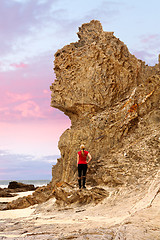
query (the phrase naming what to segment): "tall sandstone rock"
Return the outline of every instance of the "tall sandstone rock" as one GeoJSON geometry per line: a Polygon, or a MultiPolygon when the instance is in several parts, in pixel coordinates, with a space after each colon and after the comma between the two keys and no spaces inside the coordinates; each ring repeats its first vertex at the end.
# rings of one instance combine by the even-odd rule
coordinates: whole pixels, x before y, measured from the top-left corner
{"type": "Polygon", "coordinates": [[[60,181],[72,182],[76,181],[77,175],[76,158],[77,152],[81,143],[85,144],[87,149],[91,154],[93,158],[88,170],[87,182],[92,185],[104,184],[112,186],[142,183],[146,177],[151,176],[158,170],[160,161],[160,134],[159,130],[160,124],[160,64],[156,64],[154,67],[148,66],[129,52],[127,47],[124,43],[114,36],[113,32],[107,32],[103,31],[100,21],[93,20],[89,23],[83,24],[79,29],[78,35],[79,41],[68,45],[57,51],[55,55],[54,68],[56,78],[51,87],[52,95],[51,106],[64,112],[71,119],[71,127],[64,132],[60,138],[58,145],[62,156],[52,170],[52,183],[60,181]]]}

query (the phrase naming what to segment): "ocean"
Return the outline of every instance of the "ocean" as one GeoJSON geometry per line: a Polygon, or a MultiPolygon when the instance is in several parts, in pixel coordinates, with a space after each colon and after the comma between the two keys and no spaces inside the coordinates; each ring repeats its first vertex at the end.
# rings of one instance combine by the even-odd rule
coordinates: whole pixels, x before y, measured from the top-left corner
{"type": "MultiPolygon", "coordinates": [[[[50,183],[51,180],[16,180],[14,181],[20,182],[26,184],[32,184],[36,187],[45,186],[49,183],[50,183]]],[[[10,182],[14,180],[0,180],[0,188],[7,188],[9,183],[10,182]]]]}

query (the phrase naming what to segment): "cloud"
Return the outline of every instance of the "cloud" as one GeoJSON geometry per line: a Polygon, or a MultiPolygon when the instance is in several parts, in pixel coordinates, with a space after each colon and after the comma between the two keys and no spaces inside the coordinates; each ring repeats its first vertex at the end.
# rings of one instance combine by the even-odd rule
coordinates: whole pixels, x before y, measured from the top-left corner
{"type": "Polygon", "coordinates": [[[30,0],[26,1],[19,1],[19,2],[12,0],[14,1],[6,0],[1,0],[0,3],[0,19],[1,37],[5,37],[7,42],[9,43],[12,39],[13,40],[19,36],[25,35],[33,32],[33,31],[35,27],[40,28],[45,25],[49,18],[52,18],[52,7],[56,2],[56,0],[52,0],[40,1],[39,0],[35,1],[30,0]]]}
{"type": "Polygon", "coordinates": [[[0,98],[4,100],[0,103],[0,115],[1,121],[7,121],[12,122],[16,120],[21,120],[26,119],[30,120],[37,119],[46,119],[52,116],[53,115],[53,111],[51,111],[51,107],[49,105],[49,99],[48,94],[42,92],[42,94],[40,95],[34,96],[29,93],[20,94],[6,91],[2,94],[0,98]]]}
{"type": "Polygon", "coordinates": [[[107,22],[117,16],[122,3],[120,4],[110,1],[91,5],[90,10],[86,9],[81,6],[85,6],[86,2],[78,3],[82,9],[82,12],[77,10],[73,14],[73,6],[77,8],[77,2],[67,4],[66,1],[51,0],[41,1],[39,0],[35,1],[31,0],[25,1],[18,1],[2,0],[0,3],[0,23],[1,31],[0,46],[2,65],[0,69],[4,71],[27,67],[29,58],[35,57],[50,50],[56,51],[57,47],[62,47],[73,40],[77,40],[77,36],[74,34],[78,27],[85,21],[91,20],[95,18],[100,20],[107,17],[107,22]],[[15,63],[15,58],[16,56],[17,63],[15,63]]]}
{"type": "Polygon", "coordinates": [[[90,11],[89,10],[85,17],[85,21],[91,20],[93,19],[97,19],[101,21],[102,25],[105,25],[107,23],[111,23],[116,17],[117,19],[120,14],[121,8],[125,6],[125,4],[123,2],[119,3],[115,1],[102,1],[104,2],[100,2],[100,3],[96,8],[92,8],[90,11]]]}
{"type": "Polygon", "coordinates": [[[74,42],[78,40],[78,38],[76,34],[75,33],[77,30],[79,26],[86,22],[90,22],[91,20],[95,19],[99,20],[102,24],[104,27],[106,23],[108,28],[108,23],[113,23],[114,19],[119,17],[121,10],[121,8],[128,6],[124,3],[119,3],[115,1],[99,1],[101,2],[95,1],[90,1],[84,2],[86,1],[79,2],[79,3],[75,1],[76,2],[69,3],[69,8],[66,9],[66,15],[61,18],[59,28],[56,32],[56,38],[58,38],[58,45],[57,43],[58,48],[60,48],[67,44],[74,41],[74,42]],[[78,8],[81,10],[73,12],[72,8],[78,8]]]}
{"type": "Polygon", "coordinates": [[[0,41],[1,63],[1,70],[5,71],[14,69],[18,67],[18,68],[27,67],[27,59],[38,55],[45,52],[49,49],[54,49],[54,43],[53,39],[56,35],[56,31],[62,22],[58,20],[64,17],[63,16],[64,10],[59,8],[57,4],[60,1],[56,0],[47,0],[43,1],[39,0],[35,1],[30,0],[26,1],[20,1],[0,0],[0,24],[1,34],[0,41]],[[15,59],[19,62],[14,64],[15,59]]]}
{"type": "Polygon", "coordinates": [[[31,93],[28,92],[20,94],[6,91],[7,92],[0,91],[1,96],[0,109],[0,117],[1,121],[12,122],[16,120],[20,121],[25,120],[33,120],[38,119],[36,120],[49,119],[47,120],[54,118],[55,114],[61,111],[57,110],[57,112],[54,108],[50,107],[50,101],[51,95],[50,91],[46,89],[42,89],[41,92],[39,92],[34,94],[33,92],[31,93]]]}
{"type": "Polygon", "coordinates": [[[154,56],[154,54],[152,53],[150,53],[144,50],[133,50],[133,54],[139,59],[145,60],[143,59],[153,58],[154,56]]]}
{"type": "Polygon", "coordinates": [[[11,103],[12,102],[26,101],[32,98],[33,98],[31,94],[29,93],[20,94],[11,92],[9,92],[7,90],[6,95],[11,103]]]}
{"type": "Polygon", "coordinates": [[[158,63],[158,51],[156,55],[155,51],[148,51],[150,50],[143,48],[145,49],[139,50],[131,50],[132,54],[133,54],[139,59],[143,61],[145,61],[145,63],[151,66],[154,66],[157,61],[158,63]]]}
{"type": "Polygon", "coordinates": [[[27,67],[27,64],[23,63],[18,63],[20,64],[14,63],[9,65],[12,67],[17,68],[23,68],[27,67]]]}
{"type": "Polygon", "coordinates": [[[144,43],[149,43],[157,39],[158,37],[159,39],[159,35],[157,34],[152,35],[142,36],[141,37],[141,42],[144,43]]]}
{"type": "Polygon", "coordinates": [[[44,88],[43,93],[48,95],[49,93],[49,96],[51,92],[49,90],[45,89],[44,88]]]}
{"type": "Polygon", "coordinates": [[[33,101],[29,100],[30,101],[27,101],[14,107],[14,109],[12,109],[16,112],[18,112],[21,114],[19,115],[25,118],[46,118],[44,114],[42,112],[39,105],[37,104],[33,101]]]}
{"type": "Polygon", "coordinates": [[[142,35],[139,37],[140,41],[140,43],[138,45],[136,50],[131,50],[134,55],[138,58],[144,61],[148,64],[152,66],[156,64],[154,63],[158,63],[159,48],[160,42],[160,34],[148,34],[146,35],[142,35]]]}
{"type": "Polygon", "coordinates": [[[36,119],[39,120],[46,119],[50,119],[54,117],[55,110],[54,109],[50,107],[50,93],[48,90],[44,89],[40,93],[33,95],[30,94],[32,93],[26,93],[22,94],[10,92],[7,91],[2,93],[1,97],[0,108],[0,117],[1,121],[12,122],[16,120],[20,121],[23,120],[32,120],[36,119]]]}
{"type": "Polygon", "coordinates": [[[0,172],[1,180],[9,180],[7,179],[13,180],[24,179],[22,180],[29,179],[51,179],[52,169],[52,165],[56,164],[57,158],[61,157],[58,155],[51,155],[38,158],[31,155],[15,154],[13,154],[8,151],[0,150],[0,159],[1,165],[0,172]]]}
{"type": "Polygon", "coordinates": [[[4,121],[11,121],[25,119],[47,119],[54,117],[54,109],[50,107],[51,95],[50,86],[54,80],[53,63],[53,54],[48,52],[45,55],[32,59],[26,68],[17,68],[13,71],[0,72],[0,94],[1,98],[0,107],[0,119],[4,121]]]}
{"type": "Polygon", "coordinates": [[[150,34],[148,35],[144,35],[140,36],[140,40],[142,44],[143,44],[145,48],[153,51],[155,49],[159,48],[160,42],[160,34],[150,34]]]}

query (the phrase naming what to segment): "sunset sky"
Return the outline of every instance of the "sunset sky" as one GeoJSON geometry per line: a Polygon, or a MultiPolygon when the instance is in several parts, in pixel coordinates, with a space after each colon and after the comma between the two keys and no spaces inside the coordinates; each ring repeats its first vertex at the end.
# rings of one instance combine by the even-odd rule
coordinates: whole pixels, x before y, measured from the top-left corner
{"type": "Polygon", "coordinates": [[[78,40],[77,34],[78,28],[84,23],[89,22],[93,19],[99,20],[102,24],[104,31],[114,31],[114,35],[124,42],[128,47],[130,52],[150,65],[155,65],[158,61],[158,56],[160,52],[160,13],[159,15],[160,4],[160,0],[154,0],[150,1],[144,0],[81,0],[0,0],[0,95],[1,99],[0,104],[0,180],[43,179],[51,179],[51,170],[52,166],[60,155],[58,148],[58,140],[60,136],[66,129],[70,127],[70,120],[63,113],[56,109],[50,108],[50,98],[51,100],[50,86],[54,80],[55,76],[53,70],[54,53],[65,45],[78,40]]]}

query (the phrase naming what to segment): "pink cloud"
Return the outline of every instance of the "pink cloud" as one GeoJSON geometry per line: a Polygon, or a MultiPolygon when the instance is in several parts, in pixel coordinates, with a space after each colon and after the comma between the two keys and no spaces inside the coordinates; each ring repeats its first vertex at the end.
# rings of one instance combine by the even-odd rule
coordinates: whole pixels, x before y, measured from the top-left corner
{"type": "Polygon", "coordinates": [[[152,35],[145,36],[141,36],[141,42],[144,43],[150,43],[156,40],[159,40],[160,39],[160,35],[158,34],[150,34],[152,35]]]}
{"type": "Polygon", "coordinates": [[[55,77],[53,69],[53,62],[54,56],[52,52],[48,52],[43,55],[35,57],[34,59],[30,59],[28,62],[27,68],[17,68],[13,71],[0,72],[0,97],[1,95],[0,107],[3,111],[0,111],[0,117],[1,121],[12,122],[17,122],[19,123],[25,121],[39,121],[58,119],[58,122],[61,118],[63,119],[64,114],[58,110],[51,107],[50,106],[51,97],[50,86],[54,80],[55,77]]]}
{"type": "Polygon", "coordinates": [[[26,101],[30,99],[32,99],[32,95],[29,93],[20,94],[11,92],[8,92],[7,90],[6,94],[10,102],[11,102],[26,101]]]}
{"type": "Polygon", "coordinates": [[[153,53],[149,53],[146,49],[146,51],[144,50],[139,51],[141,50],[137,51],[139,50],[135,51],[133,51],[133,53],[137,58],[142,59],[151,58],[155,55],[153,53]]]}
{"type": "Polygon", "coordinates": [[[58,116],[62,116],[60,112],[50,107],[51,95],[50,86],[54,80],[53,63],[53,57],[54,57],[52,53],[48,53],[48,54],[37,57],[30,61],[27,68],[18,68],[14,71],[0,72],[0,97],[1,95],[0,107],[3,111],[0,111],[0,117],[1,121],[5,121],[10,122],[17,121],[41,119],[52,119],[58,116]]]}
{"type": "Polygon", "coordinates": [[[30,101],[27,101],[14,107],[14,111],[18,112],[19,113],[21,117],[28,118],[46,118],[46,116],[44,115],[42,110],[41,110],[39,105],[33,101],[29,100],[30,101]]]}
{"type": "Polygon", "coordinates": [[[141,42],[139,49],[135,50],[132,51],[135,56],[140,59],[144,61],[151,66],[154,66],[156,62],[157,64],[158,62],[159,47],[160,43],[160,34],[151,34],[149,35],[144,35],[140,36],[140,40],[141,42]]]}
{"type": "Polygon", "coordinates": [[[11,121],[25,119],[29,119],[33,118],[34,119],[39,117],[40,119],[45,118],[54,118],[54,109],[50,107],[50,99],[51,97],[50,86],[53,81],[54,77],[53,66],[53,58],[52,54],[44,56],[41,56],[41,58],[35,58],[33,62],[28,65],[27,72],[25,68],[18,69],[14,71],[0,72],[0,97],[1,95],[0,107],[3,111],[0,111],[0,119],[4,121],[11,121]]]}
{"type": "Polygon", "coordinates": [[[147,50],[150,54],[157,52],[157,56],[155,57],[157,57],[159,53],[160,39],[160,34],[153,34],[149,35],[141,36],[140,38],[143,45],[143,49],[147,50]]]}
{"type": "Polygon", "coordinates": [[[137,58],[142,60],[146,62],[144,63],[151,65],[149,66],[153,66],[156,64],[154,63],[158,61],[158,56],[154,54],[155,53],[148,51],[150,50],[144,49],[146,50],[137,51],[139,50],[131,52],[137,57],[137,58]]]}
{"type": "Polygon", "coordinates": [[[50,91],[46,89],[44,89],[43,92],[45,94],[51,94],[51,91],[50,91]]]}
{"type": "Polygon", "coordinates": [[[0,107],[0,112],[4,112],[8,110],[8,107],[0,107]]]}
{"type": "Polygon", "coordinates": [[[34,92],[31,88],[30,92],[32,93],[27,92],[25,93],[18,93],[7,91],[3,91],[3,89],[0,89],[0,94],[1,98],[0,105],[0,117],[1,121],[11,121],[27,119],[29,120],[34,119],[45,119],[54,118],[54,117],[56,110],[50,107],[50,91],[46,89],[42,89],[41,92],[34,93],[34,92]]]}
{"type": "Polygon", "coordinates": [[[0,110],[0,117],[1,121],[6,121],[4,120],[10,118],[10,111],[9,107],[1,107],[0,110]]]}
{"type": "Polygon", "coordinates": [[[26,68],[27,66],[28,65],[24,63],[20,63],[18,64],[14,63],[9,65],[16,68],[26,68]]]}

